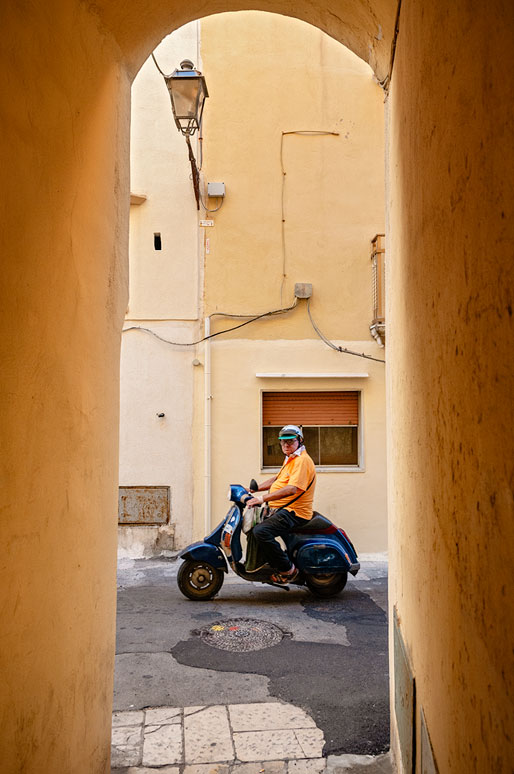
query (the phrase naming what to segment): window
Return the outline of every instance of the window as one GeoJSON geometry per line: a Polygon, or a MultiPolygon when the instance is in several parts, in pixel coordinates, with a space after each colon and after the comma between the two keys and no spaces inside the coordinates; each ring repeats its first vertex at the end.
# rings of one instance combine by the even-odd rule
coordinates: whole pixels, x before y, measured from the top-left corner
{"type": "Polygon", "coordinates": [[[262,467],[281,467],[284,457],[277,439],[280,428],[286,424],[296,424],[302,426],[307,450],[317,466],[338,467],[355,467],[359,465],[359,403],[360,393],[356,391],[336,391],[314,392],[264,392],[262,396],[263,450],[262,467]]]}

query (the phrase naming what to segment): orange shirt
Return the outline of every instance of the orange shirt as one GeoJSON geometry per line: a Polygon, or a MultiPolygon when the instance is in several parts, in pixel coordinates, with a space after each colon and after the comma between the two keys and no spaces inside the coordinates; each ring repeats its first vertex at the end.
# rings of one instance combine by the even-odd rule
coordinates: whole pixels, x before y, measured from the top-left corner
{"type": "MultiPolygon", "coordinates": [[[[269,489],[270,494],[288,485],[295,486],[303,490],[303,494],[291,504],[291,509],[298,516],[305,519],[311,519],[313,514],[313,505],[315,485],[315,465],[308,453],[304,450],[301,454],[290,457],[283,465],[276,479],[269,489]],[[314,479],[308,491],[309,483],[314,479]]],[[[286,507],[288,503],[299,493],[276,500],[269,501],[269,506],[274,509],[286,507]]]]}

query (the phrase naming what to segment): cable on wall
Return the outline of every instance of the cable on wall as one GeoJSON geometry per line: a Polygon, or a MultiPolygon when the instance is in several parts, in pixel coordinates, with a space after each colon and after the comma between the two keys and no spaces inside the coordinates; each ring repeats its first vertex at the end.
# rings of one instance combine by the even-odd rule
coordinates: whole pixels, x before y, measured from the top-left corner
{"type": "Polygon", "coordinates": [[[152,53],[151,55],[155,65],[160,74],[165,78],[167,77],[158,64],[153,52],[152,53]]]}
{"type": "Polygon", "coordinates": [[[400,19],[402,0],[398,0],[393,37],[391,44],[390,61],[388,73],[380,83],[380,85],[388,96],[389,92],[395,59],[397,42],[400,26],[400,19]]]}
{"type": "Polygon", "coordinates": [[[324,336],[324,335],[313,320],[310,309],[310,297],[307,301],[307,309],[309,318],[312,325],[319,338],[323,340],[329,347],[339,352],[361,357],[363,358],[372,360],[378,362],[385,363],[386,361],[363,353],[359,353],[337,345],[324,336]]]}
{"type": "Polygon", "coordinates": [[[221,316],[233,318],[250,317],[252,318],[230,328],[216,332],[193,342],[176,342],[164,338],[150,329],[142,326],[131,326],[122,330],[122,334],[132,330],[138,330],[146,332],[167,344],[175,346],[194,346],[214,337],[236,330],[260,319],[271,316],[286,313],[294,309],[297,305],[297,298],[291,306],[266,312],[255,316],[224,313],[220,312],[211,314],[210,317],[221,316]]]}
{"type": "Polygon", "coordinates": [[[282,176],[281,199],[281,239],[282,261],[282,273],[280,293],[280,303],[282,303],[283,292],[286,276],[286,254],[285,221],[285,184],[286,172],[284,166],[283,151],[284,137],[289,135],[312,136],[339,136],[338,132],[319,130],[294,130],[281,133],[280,154],[280,163],[282,176]]]}
{"type": "Polygon", "coordinates": [[[201,192],[199,193],[200,201],[201,203],[206,212],[213,213],[219,211],[223,205],[224,201],[224,197],[216,197],[221,200],[220,204],[215,208],[211,209],[206,206],[203,199],[201,192]]]}

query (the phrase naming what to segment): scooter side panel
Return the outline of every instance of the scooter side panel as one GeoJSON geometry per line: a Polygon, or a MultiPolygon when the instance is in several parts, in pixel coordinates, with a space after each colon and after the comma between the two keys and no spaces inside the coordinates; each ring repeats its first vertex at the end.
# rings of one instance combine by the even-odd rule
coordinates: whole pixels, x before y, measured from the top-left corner
{"type": "Polygon", "coordinates": [[[343,544],[353,563],[358,561],[358,556],[356,551],[349,537],[343,529],[338,528],[338,538],[343,544]]]}
{"type": "Polygon", "coordinates": [[[241,510],[235,504],[229,511],[226,518],[221,535],[221,546],[226,555],[229,562],[232,563],[232,561],[239,562],[242,557],[241,539],[240,539],[242,523],[241,510]]]}
{"type": "Polygon", "coordinates": [[[179,554],[179,558],[184,559],[191,559],[197,561],[204,561],[216,568],[222,569],[226,572],[228,572],[226,560],[220,548],[211,544],[200,541],[199,542],[192,544],[179,554]]]}
{"type": "Polygon", "coordinates": [[[225,517],[221,523],[207,536],[205,537],[203,542],[214,545],[219,545],[226,517],[225,517]]]}
{"type": "Polygon", "coordinates": [[[347,571],[355,575],[360,568],[360,564],[356,561],[340,543],[339,541],[327,539],[321,540],[320,539],[314,540],[303,540],[293,551],[293,559],[296,565],[305,572],[320,573],[329,573],[347,571]]]}

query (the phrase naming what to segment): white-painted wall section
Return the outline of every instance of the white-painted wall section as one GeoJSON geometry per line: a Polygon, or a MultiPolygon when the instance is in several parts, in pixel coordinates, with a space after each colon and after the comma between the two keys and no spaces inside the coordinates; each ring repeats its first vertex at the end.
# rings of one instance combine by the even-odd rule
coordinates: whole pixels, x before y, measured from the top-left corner
{"type": "MultiPolygon", "coordinates": [[[[186,343],[198,338],[202,266],[199,257],[198,220],[185,141],[175,128],[166,84],[150,58],[142,67],[132,89],[131,162],[131,192],[146,197],[142,204],[131,205],[130,232],[130,293],[122,343],[121,372],[120,486],[170,486],[170,524],[166,526],[121,526],[118,531],[120,556],[140,557],[169,552],[174,546],[187,544],[192,537],[193,463],[193,378],[195,347],[170,346],[145,331],[127,329],[140,327],[148,328],[166,340],[186,343]],[[161,249],[155,249],[154,234],[160,235],[161,249]]],[[[162,70],[169,75],[185,57],[198,62],[198,24],[194,21],[167,37],[154,53],[162,70]]]]}
{"type": "MultiPolygon", "coordinates": [[[[192,186],[189,177],[191,172],[184,138],[178,133],[173,119],[170,100],[163,78],[150,58],[142,67],[132,87],[131,154],[131,192],[148,197],[143,204],[131,207],[130,248],[130,294],[127,318],[190,320],[198,319],[199,270],[197,217],[192,186]],[[154,249],[154,233],[161,236],[161,250],[154,249]]],[[[198,23],[194,22],[187,25],[166,38],[154,52],[162,71],[170,75],[185,57],[198,63],[198,23]]]]}
{"type": "MultiPolygon", "coordinates": [[[[170,486],[172,534],[177,544],[186,544],[191,538],[192,470],[193,372],[193,354],[190,348],[176,349],[142,331],[135,330],[124,333],[123,339],[121,373],[120,486],[170,486]]],[[[158,527],[119,527],[120,553],[131,556],[153,556],[155,542],[162,533],[158,527]]],[[[193,332],[170,323],[152,323],[152,329],[164,338],[178,339],[180,334],[193,332]]],[[[165,551],[173,547],[168,543],[162,545],[165,551]]]]}

